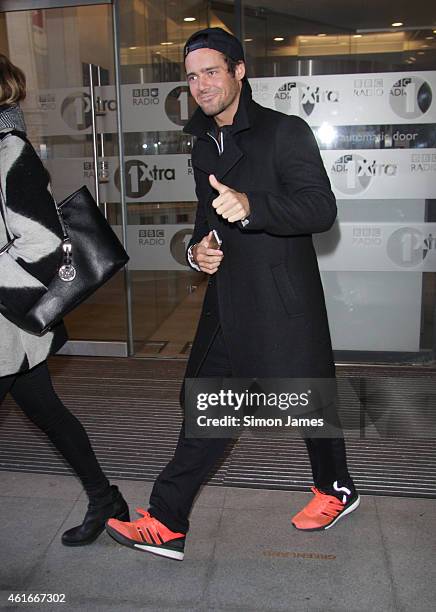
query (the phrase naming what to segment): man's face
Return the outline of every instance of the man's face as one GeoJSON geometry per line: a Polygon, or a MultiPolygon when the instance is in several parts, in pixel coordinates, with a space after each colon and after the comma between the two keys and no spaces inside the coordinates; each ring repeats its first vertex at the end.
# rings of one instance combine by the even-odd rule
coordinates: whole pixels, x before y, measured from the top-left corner
{"type": "Polygon", "coordinates": [[[191,94],[206,115],[216,117],[222,114],[231,116],[230,124],[237,109],[242,79],[245,74],[245,67],[243,63],[237,65],[234,76],[228,71],[228,67],[223,55],[214,49],[202,48],[191,52],[186,56],[185,66],[191,94]]]}

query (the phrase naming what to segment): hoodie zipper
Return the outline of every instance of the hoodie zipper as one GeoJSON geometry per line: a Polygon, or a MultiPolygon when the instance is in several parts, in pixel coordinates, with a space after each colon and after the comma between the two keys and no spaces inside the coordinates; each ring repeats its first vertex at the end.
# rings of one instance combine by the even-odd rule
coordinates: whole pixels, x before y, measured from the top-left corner
{"type": "Polygon", "coordinates": [[[224,147],[223,136],[223,132],[221,129],[219,132],[219,140],[215,138],[213,134],[207,131],[207,135],[212,138],[216,145],[220,156],[223,152],[224,147]]]}

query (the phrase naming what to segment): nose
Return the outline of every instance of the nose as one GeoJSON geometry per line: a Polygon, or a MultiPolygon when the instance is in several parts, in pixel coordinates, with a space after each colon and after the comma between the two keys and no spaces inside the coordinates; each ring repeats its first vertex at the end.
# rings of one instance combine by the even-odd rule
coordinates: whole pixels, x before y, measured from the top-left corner
{"type": "Polygon", "coordinates": [[[200,91],[204,91],[203,90],[208,88],[210,79],[209,80],[209,75],[206,74],[208,73],[203,73],[205,74],[200,74],[198,78],[198,84],[200,91]]]}

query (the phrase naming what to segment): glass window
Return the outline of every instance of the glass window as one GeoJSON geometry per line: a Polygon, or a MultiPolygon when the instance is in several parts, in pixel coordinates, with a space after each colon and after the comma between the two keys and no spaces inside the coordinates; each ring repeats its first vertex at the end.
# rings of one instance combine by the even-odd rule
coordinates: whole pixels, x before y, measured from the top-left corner
{"type": "Polygon", "coordinates": [[[384,0],[377,3],[377,10],[368,10],[366,3],[348,3],[343,1],[302,3],[270,0],[259,4],[244,2],[243,32],[249,74],[256,84],[255,95],[260,102],[287,113],[297,113],[309,123],[317,138],[338,202],[338,221],[329,233],[315,237],[326,297],[333,343],[338,359],[379,360],[414,360],[419,353],[424,359],[432,359],[435,339],[435,292],[436,138],[434,102],[436,83],[436,32],[433,9],[426,1],[401,6],[401,16],[392,3],[384,0]]]}

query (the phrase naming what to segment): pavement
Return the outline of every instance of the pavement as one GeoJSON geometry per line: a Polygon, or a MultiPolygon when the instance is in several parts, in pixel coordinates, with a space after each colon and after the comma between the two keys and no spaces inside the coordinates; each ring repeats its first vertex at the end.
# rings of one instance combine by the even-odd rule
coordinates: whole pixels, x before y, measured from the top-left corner
{"type": "MultiPolygon", "coordinates": [[[[204,486],[195,504],[183,562],[172,561],[120,546],[104,532],[92,546],[65,548],[59,540],[63,531],[81,522],[88,502],[79,482],[72,476],[0,471],[0,610],[31,609],[77,611],[238,611],[401,612],[406,611],[423,612],[436,610],[436,499],[364,496],[359,509],[325,532],[302,533],[293,528],[289,520],[310,498],[309,493],[274,490],[204,486]],[[47,594],[44,603],[22,603],[29,595],[47,594]]],[[[152,483],[128,480],[111,480],[122,490],[135,516],[135,507],[146,507],[152,483]]]]}

